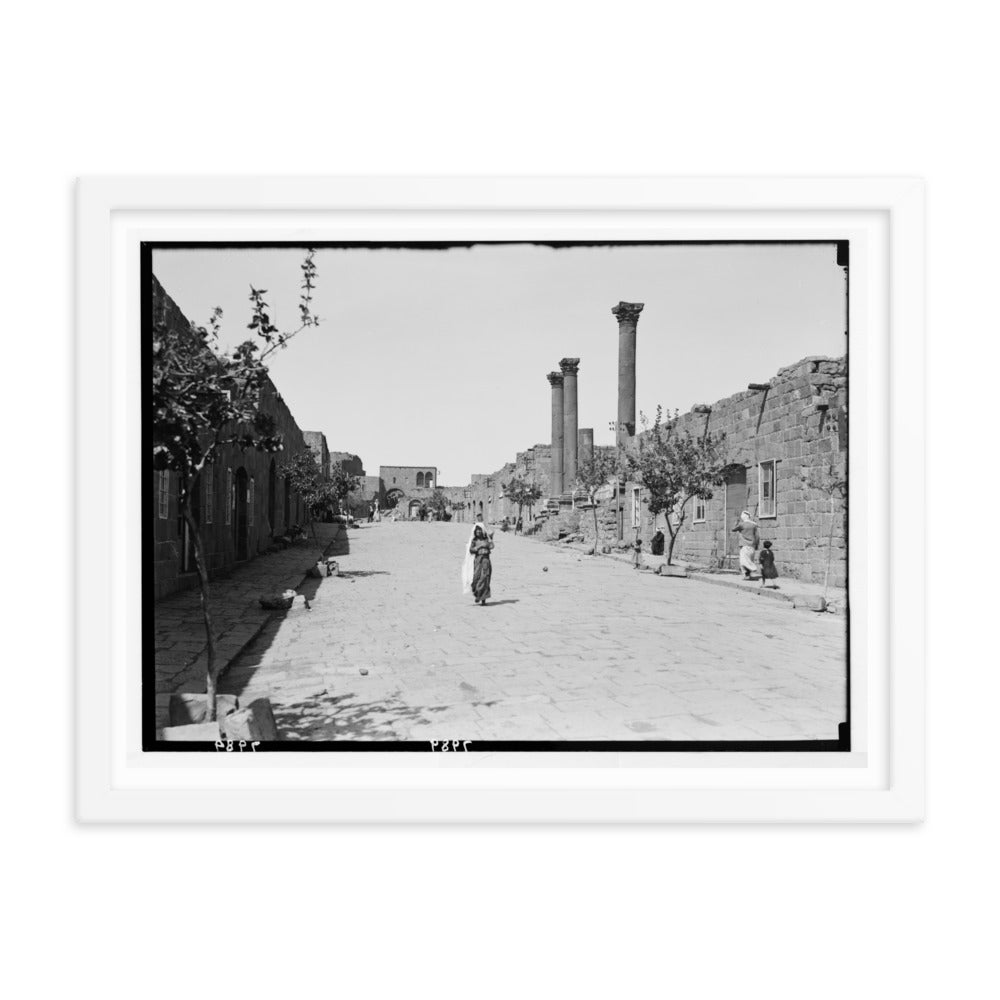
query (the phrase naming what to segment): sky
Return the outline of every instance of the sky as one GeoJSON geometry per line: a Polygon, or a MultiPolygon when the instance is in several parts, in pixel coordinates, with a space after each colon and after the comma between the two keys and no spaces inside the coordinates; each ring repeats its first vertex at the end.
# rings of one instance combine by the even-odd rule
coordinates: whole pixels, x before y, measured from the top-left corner
{"type": "MultiPolygon", "coordinates": [[[[317,277],[313,305],[321,325],[304,330],[270,360],[271,375],[301,429],[324,431],[331,450],[359,454],[369,475],[381,465],[436,465],[441,485],[467,485],[472,473],[491,473],[532,445],[548,443],[551,432],[551,388],[545,377],[563,357],[579,357],[579,427],[593,427],[596,445],[614,443],[609,423],[616,419],[618,328],[610,309],[621,300],[645,303],[637,329],[637,408],[652,416],[657,405],[683,411],[698,403],[710,403],[772,377],[779,368],[811,355],[844,354],[845,282],[833,245],[683,245],[550,248],[528,244],[443,249],[321,249],[316,252],[317,277]]],[[[189,320],[205,326],[214,306],[223,308],[221,343],[224,349],[249,338],[249,286],[267,289],[272,318],[283,331],[296,328],[303,248],[273,249],[164,249],[153,251],[153,272],[189,320]]]]}

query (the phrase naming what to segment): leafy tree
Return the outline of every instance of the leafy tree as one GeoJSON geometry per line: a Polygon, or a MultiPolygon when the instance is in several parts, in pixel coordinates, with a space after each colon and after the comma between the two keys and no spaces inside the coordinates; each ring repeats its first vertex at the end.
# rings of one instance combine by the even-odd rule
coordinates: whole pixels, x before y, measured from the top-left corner
{"type": "Polygon", "coordinates": [[[152,397],[153,413],[153,469],[174,471],[179,477],[179,512],[192,538],[207,645],[206,694],[208,721],[216,718],[216,652],[206,558],[200,525],[192,507],[205,469],[229,445],[271,453],[282,450],[282,438],[272,417],[259,409],[268,379],[267,358],[301,331],[320,322],[311,310],[316,271],[313,250],[308,250],[301,268],[298,327],[282,333],[271,319],[266,290],[250,287],[251,320],[248,326],[257,340],[248,340],[225,354],[218,349],[218,337],[222,316],[221,308],[214,309],[207,328],[190,325],[179,328],[171,325],[163,309],[154,318],[152,397]]]}
{"type": "Polygon", "coordinates": [[[650,429],[644,415],[641,420],[646,431],[638,437],[637,448],[626,455],[629,477],[642,485],[648,494],[647,507],[654,516],[662,512],[667,512],[666,523],[670,538],[667,559],[671,563],[677,537],[686,519],[688,503],[694,498],[710,499],[713,495],[712,487],[722,484],[724,436],[707,434],[697,437],[676,428],[676,414],[664,424],[662,417],[662,407],[657,407],[655,421],[650,429]]]}
{"type": "Polygon", "coordinates": [[[577,476],[574,486],[585,492],[592,507],[594,526],[594,556],[598,553],[600,544],[598,516],[597,493],[616,475],[618,464],[614,454],[600,449],[594,449],[592,456],[580,464],[577,471],[577,476]]]}
{"type": "Polygon", "coordinates": [[[327,514],[336,512],[340,498],[338,492],[339,484],[331,478],[325,478],[312,450],[304,450],[295,455],[282,471],[282,475],[303,500],[314,540],[316,539],[315,520],[327,514]]]}
{"type": "Polygon", "coordinates": [[[431,495],[426,502],[426,507],[429,513],[436,516],[439,520],[446,520],[448,512],[449,504],[448,498],[440,488],[435,488],[431,495]]]}
{"type": "Polygon", "coordinates": [[[516,476],[509,482],[503,485],[504,493],[511,502],[517,506],[518,512],[518,519],[521,519],[524,507],[532,508],[535,503],[543,496],[542,488],[533,482],[528,482],[516,476]]]}
{"type": "Polygon", "coordinates": [[[336,463],[331,466],[330,476],[328,486],[333,510],[339,510],[346,505],[350,494],[358,492],[360,485],[360,478],[347,472],[341,464],[336,463]]]}

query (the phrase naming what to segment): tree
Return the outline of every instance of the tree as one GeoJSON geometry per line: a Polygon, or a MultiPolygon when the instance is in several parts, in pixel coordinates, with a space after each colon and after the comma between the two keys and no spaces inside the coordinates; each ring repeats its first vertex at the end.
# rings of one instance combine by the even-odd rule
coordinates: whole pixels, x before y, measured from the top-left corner
{"type": "Polygon", "coordinates": [[[821,469],[802,470],[802,478],[804,485],[823,493],[830,501],[830,523],[828,539],[828,555],[824,581],[823,597],[825,601],[827,595],[833,551],[833,537],[836,520],[835,504],[838,499],[846,506],[848,493],[846,476],[843,470],[837,468],[836,463],[831,461],[827,466],[821,469]]]}
{"type": "Polygon", "coordinates": [[[313,452],[309,450],[304,450],[295,455],[283,468],[282,475],[303,500],[314,540],[316,540],[315,519],[336,511],[339,498],[336,485],[332,479],[325,478],[313,452]]]}
{"type": "Polygon", "coordinates": [[[441,520],[448,519],[449,500],[443,491],[439,488],[435,488],[431,495],[426,502],[427,510],[441,520]]]}
{"type": "Polygon", "coordinates": [[[204,470],[227,445],[273,453],[282,450],[282,438],[271,415],[261,412],[260,405],[268,379],[267,358],[301,331],[320,322],[312,312],[312,295],[316,274],[313,250],[308,250],[301,268],[298,328],[282,333],[271,320],[265,289],[250,288],[251,320],[248,327],[256,336],[224,354],[217,348],[222,309],[213,310],[208,329],[191,325],[178,328],[170,324],[163,309],[154,319],[152,398],[153,410],[153,465],[155,470],[171,470],[179,475],[179,511],[192,539],[207,643],[206,692],[207,721],[216,719],[216,654],[207,566],[201,529],[194,512],[192,499],[197,493],[204,470]]]}
{"type": "Polygon", "coordinates": [[[518,519],[521,519],[524,506],[531,508],[542,497],[543,493],[541,487],[534,483],[530,483],[516,477],[503,486],[504,495],[518,508],[518,519]]]}
{"type": "Polygon", "coordinates": [[[592,507],[594,523],[594,548],[592,554],[596,555],[600,544],[598,518],[597,493],[617,474],[617,458],[611,453],[595,448],[590,458],[581,463],[577,471],[577,476],[574,486],[585,492],[592,507]]]}
{"type": "Polygon", "coordinates": [[[642,485],[648,494],[647,507],[654,516],[666,511],[666,523],[670,538],[667,559],[671,563],[677,537],[686,519],[688,503],[694,498],[711,499],[713,486],[721,485],[724,462],[721,455],[725,436],[708,434],[698,437],[677,429],[677,413],[664,424],[662,417],[662,407],[658,406],[654,423],[650,429],[644,414],[641,419],[645,430],[638,438],[638,447],[626,456],[629,478],[642,485]]]}
{"type": "Polygon", "coordinates": [[[347,503],[349,495],[356,492],[360,487],[360,478],[355,475],[348,473],[340,463],[334,463],[331,468],[328,486],[331,499],[331,508],[338,511],[347,503]]]}

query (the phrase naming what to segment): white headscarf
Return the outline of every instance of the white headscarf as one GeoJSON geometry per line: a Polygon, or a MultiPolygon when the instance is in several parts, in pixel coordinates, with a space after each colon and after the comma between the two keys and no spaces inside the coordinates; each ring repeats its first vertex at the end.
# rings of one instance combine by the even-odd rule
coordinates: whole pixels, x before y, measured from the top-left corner
{"type": "Polygon", "coordinates": [[[745,523],[754,524],[754,523],[748,511],[743,511],[740,516],[741,521],[745,523]]]}
{"type": "Polygon", "coordinates": [[[474,572],[475,557],[471,551],[472,544],[475,534],[476,528],[481,529],[488,540],[489,536],[483,523],[478,520],[473,527],[472,531],[466,544],[464,558],[462,568],[462,590],[463,594],[467,594],[471,592],[474,572]]]}

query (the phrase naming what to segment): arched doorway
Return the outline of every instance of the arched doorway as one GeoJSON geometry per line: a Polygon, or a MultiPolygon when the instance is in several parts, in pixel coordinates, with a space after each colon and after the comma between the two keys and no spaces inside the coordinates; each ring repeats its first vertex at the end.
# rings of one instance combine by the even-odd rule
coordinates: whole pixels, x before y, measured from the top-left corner
{"type": "Polygon", "coordinates": [[[412,518],[417,516],[418,518],[421,505],[421,500],[414,499],[409,502],[408,509],[408,516],[412,518]]]}
{"type": "Polygon", "coordinates": [[[238,562],[248,559],[248,501],[249,479],[247,472],[243,466],[236,471],[234,488],[235,496],[234,535],[235,557],[238,562]]]}

